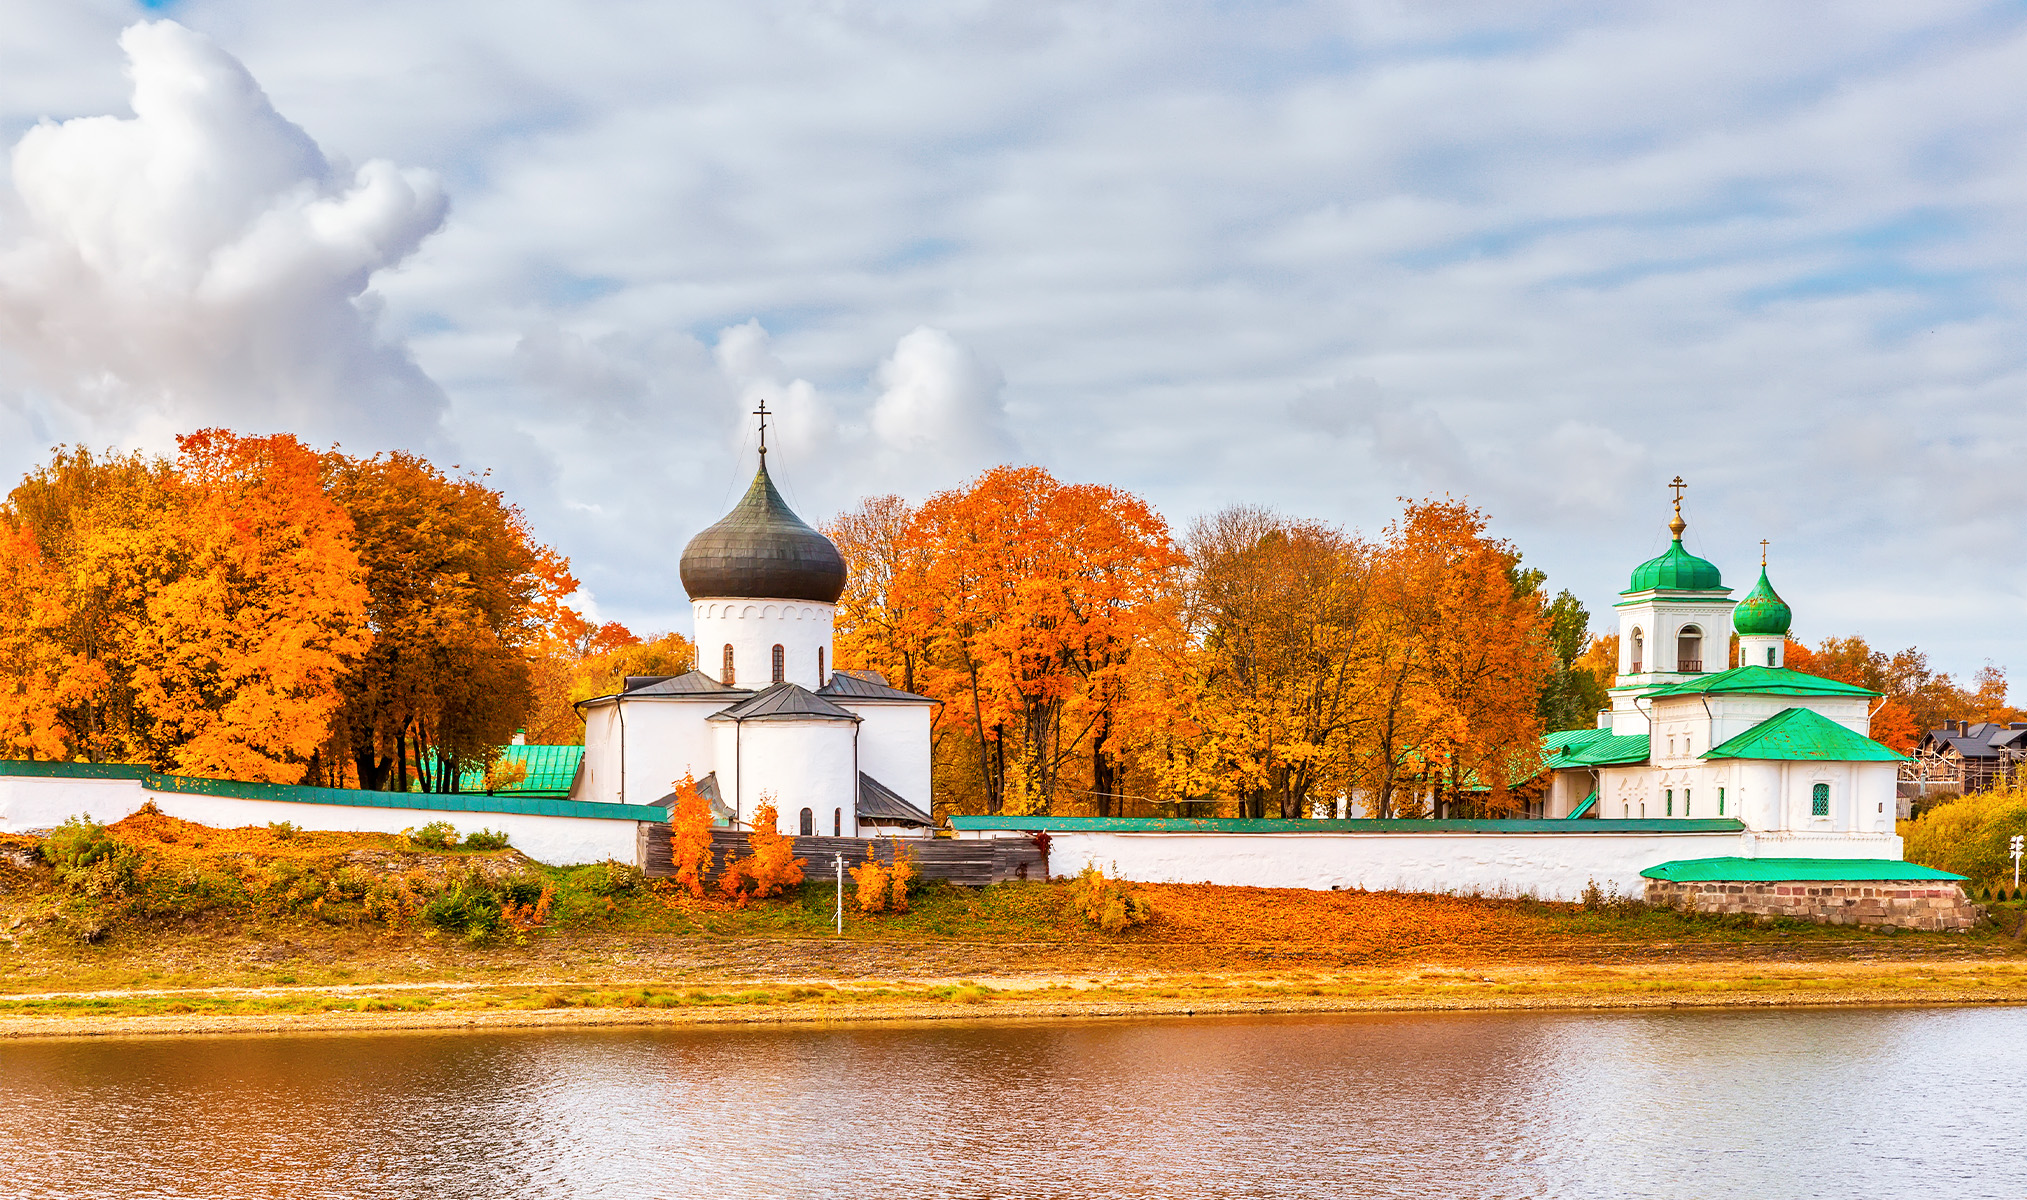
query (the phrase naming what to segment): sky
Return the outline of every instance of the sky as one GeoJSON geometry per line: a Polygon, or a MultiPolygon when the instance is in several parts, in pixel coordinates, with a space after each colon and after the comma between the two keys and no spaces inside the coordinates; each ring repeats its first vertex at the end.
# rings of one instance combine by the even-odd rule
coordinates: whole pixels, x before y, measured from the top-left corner
{"type": "Polygon", "coordinates": [[[34,468],[58,444],[167,451],[176,433],[214,424],[366,452],[404,448],[489,477],[574,564],[587,610],[643,631],[689,627],[676,565],[685,541],[729,507],[752,472],[754,402],[779,410],[769,464],[797,511],[814,523],[876,493],[921,498],[1003,461],[1142,494],[1181,532],[1195,517],[1243,502],[1378,533],[1408,497],[1465,497],[1604,627],[1632,566],[1665,547],[1670,478],[1686,479],[1687,542],[1744,594],[1763,538],[1800,637],[1857,634],[1965,675],[1990,662],[2027,672],[2027,239],[2027,7],[2017,3],[1205,3],[792,0],[749,3],[0,0],[0,479],[34,468]]]}

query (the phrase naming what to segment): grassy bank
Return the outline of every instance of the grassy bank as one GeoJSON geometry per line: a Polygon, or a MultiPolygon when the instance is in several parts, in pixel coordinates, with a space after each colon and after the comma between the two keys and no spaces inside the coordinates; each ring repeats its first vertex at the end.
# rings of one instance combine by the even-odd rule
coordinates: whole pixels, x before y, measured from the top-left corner
{"type": "Polygon", "coordinates": [[[1176,885],[1138,886],[1152,913],[1143,924],[1111,933],[1093,926],[1065,883],[1013,883],[972,890],[938,883],[914,889],[907,913],[856,914],[835,932],[835,888],[826,879],[744,907],[648,882],[621,866],[546,869],[506,849],[438,849],[393,836],[208,829],[145,813],[102,832],[74,831],[55,847],[17,838],[0,845],[0,1033],[584,1022],[873,1019],[1121,1013],[1808,1003],[1914,1003],[2027,1001],[2027,960],[2017,905],[1971,935],[1902,934],[1680,914],[1606,896],[1587,906],[1522,900],[1176,885]]]}

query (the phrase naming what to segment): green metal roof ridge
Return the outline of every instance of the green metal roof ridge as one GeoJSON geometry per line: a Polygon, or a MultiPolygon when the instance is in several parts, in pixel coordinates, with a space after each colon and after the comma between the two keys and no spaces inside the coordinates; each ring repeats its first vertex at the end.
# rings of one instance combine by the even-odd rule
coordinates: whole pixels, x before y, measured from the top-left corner
{"type": "Polygon", "coordinates": [[[150,791],[281,802],[361,807],[662,822],[668,815],[661,807],[560,799],[457,793],[388,792],[261,783],[161,774],[139,764],[65,763],[0,759],[0,776],[134,780],[150,791]]]}
{"type": "Polygon", "coordinates": [[[1780,761],[1909,762],[1908,757],[1808,709],[1793,706],[1702,753],[1701,759],[1739,759],[1780,761]]]}
{"type": "Polygon", "coordinates": [[[1326,820],[1254,818],[1125,818],[952,815],[946,819],[954,830],[965,831],[1160,833],[1253,833],[1297,835],[1323,833],[1483,833],[1487,834],[1732,833],[1744,831],[1744,823],[1732,818],[1686,819],[1588,819],[1573,822],[1565,818],[1502,819],[1354,819],[1326,820]]]}
{"type": "Polygon", "coordinates": [[[1640,698],[1649,699],[1677,695],[1718,693],[1876,697],[1882,693],[1854,685],[1785,668],[1772,668],[1750,664],[1710,674],[1642,693],[1640,698]]]}
{"type": "Polygon", "coordinates": [[[1964,881],[1964,876],[1898,860],[1870,859],[1827,859],[1718,857],[1665,862],[1641,871],[1642,877],[1675,882],[1756,882],[1813,881],[1872,882],[1964,881]]]}

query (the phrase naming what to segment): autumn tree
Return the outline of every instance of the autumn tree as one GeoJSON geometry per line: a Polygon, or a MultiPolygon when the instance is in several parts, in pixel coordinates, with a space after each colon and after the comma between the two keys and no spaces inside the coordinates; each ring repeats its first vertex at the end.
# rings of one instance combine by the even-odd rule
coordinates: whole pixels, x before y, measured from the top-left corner
{"type": "Polygon", "coordinates": [[[1115,720],[1119,677],[1146,636],[1145,620],[1166,592],[1180,558],[1161,519],[1136,497],[1104,486],[1062,484],[1038,467],[998,467],[963,487],[934,496],[910,519],[896,587],[907,628],[930,631],[915,677],[916,687],[945,702],[938,721],[961,723],[973,749],[971,766],[988,812],[1047,812],[1063,769],[1085,752],[1109,757],[1108,730],[1115,720]]]}
{"type": "MultiPolygon", "coordinates": [[[[1588,657],[1595,643],[1589,632],[1589,613],[1571,592],[1563,589],[1547,607],[1548,640],[1554,664],[1537,703],[1537,715],[1544,731],[1590,728],[1596,725],[1597,713],[1609,704],[1609,679],[1601,679],[1588,657]]],[[[1616,636],[1611,649],[1616,656],[1616,636]]]]}
{"type": "Polygon", "coordinates": [[[353,518],[366,575],[374,646],[344,681],[341,732],[362,788],[406,791],[412,770],[425,791],[454,791],[461,772],[486,765],[527,717],[533,702],[531,659],[560,615],[563,598],[576,588],[565,560],[534,539],[521,513],[478,477],[451,477],[418,456],[396,451],[363,459],[327,456],[331,492],[353,518]]]}
{"type": "Polygon", "coordinates": [[[21,600],[1,616],[0,651],[13,657],[18,672],[1,721],[14,717],[17,749],[90,761],[144,762],[163,770],[273,782],[299,782],[309,772],[337,703],[337,677],[366,649],[365,590],[348,517],[322,490],[320,458],[287,436],[252,438],[209,429],[180,438],[175,460],[62,451],[13,490],[0,516],[7,531],[0,585],[21,600]]]}
{"type": "Polygon", "coordinates": [[[876,670],[901,690],[917,691],[917,671],[930,648],[930,632],[922,623],[934,607],[918,603],[911,589],[924,580],[923,548],[911,533],[916,512],[898,496],[886,495],[864,499],[856,508],[822,525],[822,532],[837,546],[848,565],[846,588],[837,603],[835,649],[837,665],[876,670]]]}
{"type": "Polygon", "coordinates": [[[567,608],[531,658],[531,688],[535,702],[526,723],[530,742],[573,746],[583,742],[583,723],[574,706],[580,701],[620,691],[629,676],[676,676],[694,669],[695,657],[691,642],[678,633],[662,633],[644,640],[616,621],[593,626],[567,608]]]}

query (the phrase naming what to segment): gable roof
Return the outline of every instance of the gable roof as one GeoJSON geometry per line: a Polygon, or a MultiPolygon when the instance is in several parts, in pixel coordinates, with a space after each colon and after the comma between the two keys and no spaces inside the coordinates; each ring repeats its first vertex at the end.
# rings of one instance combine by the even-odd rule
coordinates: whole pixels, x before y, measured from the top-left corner
{"type": "Polygon", "coordinates": [[[498,795],[533,795],[568,796],[585,752],[583,745],[522,744],[503,746],[493,774],[496,779],[517,764],[525,769],[525,776],[519,782],[487,789],[486,784],[488,772],[480,768],[461,773],[458,782],[459,792],[498,795]]]}
{"type": "Polygon", "coordinates": [[[791,682],[774,684],[754,695],[710,716],[708,721],[729,720],[739,722],[755,720],[832,720],[858,722],[861,718],[810,690],[791,682]]]}
{"type": "Polygon", "coordinates": [[[1650,758],[1650,735],[1613,735],[1605,731],[1606,736],[1593,739],[1576,747],[1573,751],[1550,761],[1548,765],[1555,767],[1596,767],[1647,763],[1650,758]]]}
{"type": "Polygon", "coordinates": [[[860,820],[883,824],[917,825],[927,827],[933,824],[932,818],[869,775],[862,772],[858,775],[859,785],[856,813],[860,820]]]}
{"type": "Polygon", "coordinates": [[[1856,697],[1875,697],[1881,693],[1861,687],[1789,669],[1747,665],[1665,686],[1643,694],[1641,698],[1657,698],[1680,695],[1705,694],[1743,694],[1856,697]]]}
{"type": "Polygon", "coordinates": [[[832,671],[830,679],[817,691],[817,695],[856,699],[892,700],[935,703],[934,699],[890,686],[878,672],[858,670],[837,669],[832,671]]]}
{"type": "Polygon", "coordinates": [[[1794,761],[1858,761],[1891,762],[1906,761],[1906,757],[1811,710],[1791,707],[1700,755],[1706,759],[1744,759],[1794,761]]]}

